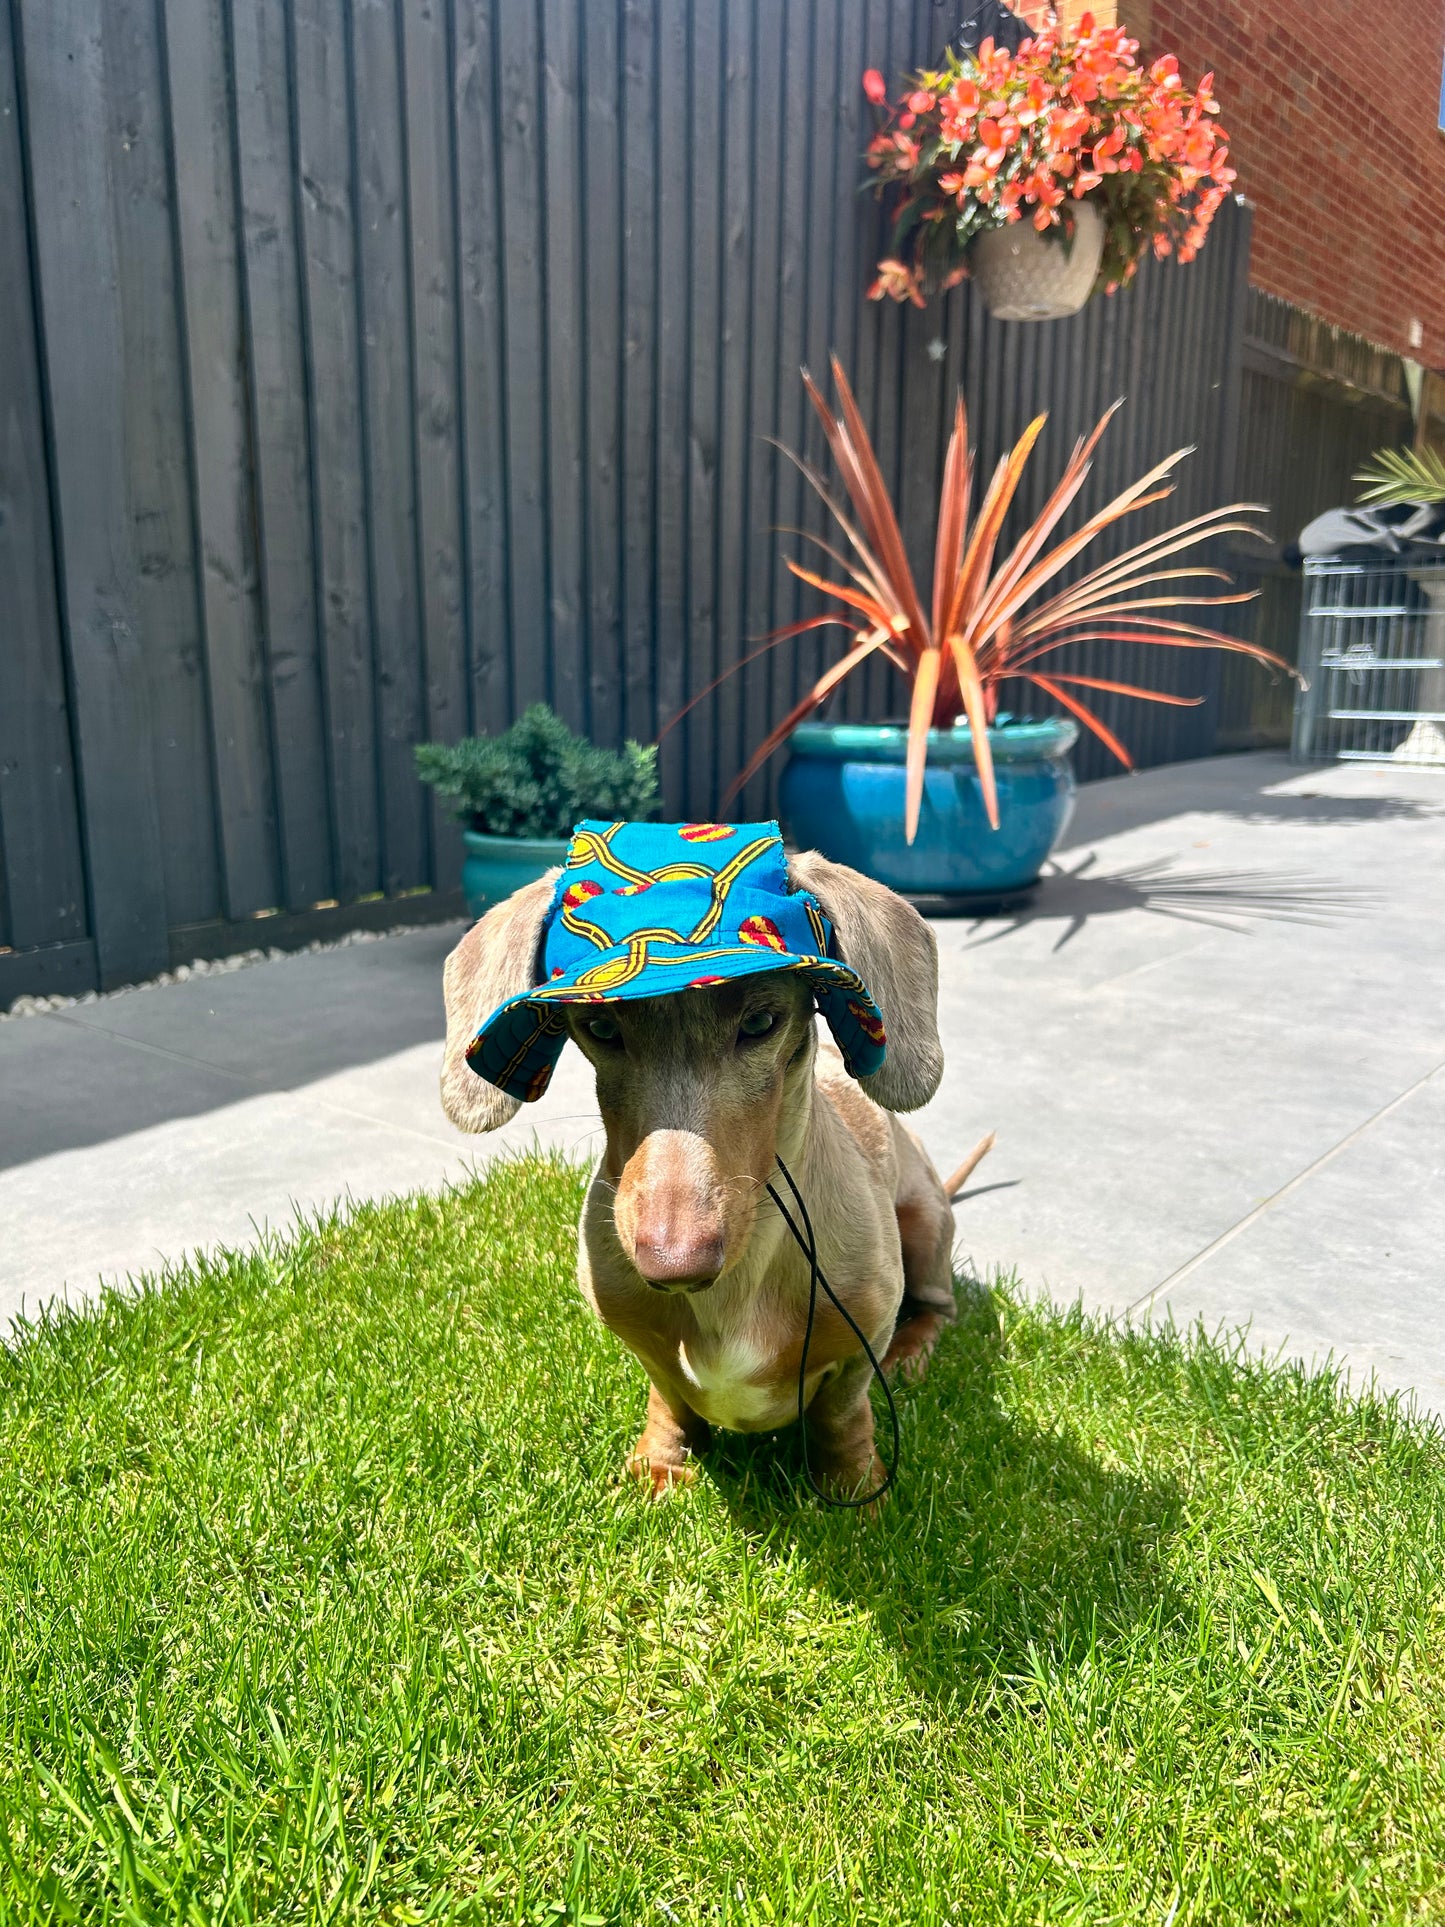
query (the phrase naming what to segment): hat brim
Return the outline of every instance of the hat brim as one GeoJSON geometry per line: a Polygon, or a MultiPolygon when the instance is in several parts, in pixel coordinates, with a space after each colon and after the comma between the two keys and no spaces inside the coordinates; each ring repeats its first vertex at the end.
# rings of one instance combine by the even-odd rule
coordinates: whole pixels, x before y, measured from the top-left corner
{"type": "Polygon", "coordinates": [[[566,1038],[563,1005],[600,1005],[704,990],[757,975],[780,972],[800,972],[808,982],[853,1076],[866,1076],[882,1064],[887,1042],[880,1014],[860,976],[832,958],[779,952],[765,946],[649,945],[644,964],[638,964],[635,946],[624,942],[590,956],[574,968],[503,1003],[488,1017],[465,1054],[472,1071],[523,1102],[543,1095],[566,1038]]]}

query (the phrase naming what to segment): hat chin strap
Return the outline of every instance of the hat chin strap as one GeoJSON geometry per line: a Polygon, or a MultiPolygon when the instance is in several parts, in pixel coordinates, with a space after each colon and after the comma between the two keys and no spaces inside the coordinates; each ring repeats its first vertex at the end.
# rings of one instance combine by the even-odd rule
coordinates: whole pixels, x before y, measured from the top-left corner
{"type": "Polygon", "coordinates": [[[799,1366],[798,1389],[798,1421],[802,1438],[803,1468],[809,1487],[824,1503],[842,1509],[857,1509],[881,1499],[895,1481],[900,1461],[900,1430],[893,1395],[869,1341],[828,1282],[818,1262],[815,1232],[802,1194],[780,1155],[775,1161],[801,1218],[801,1229],[770,1180],[765,1187],[797,1244],[808,1259],[810,1270],[809,1308],[799,1366]],[[809,1462],[805,1416],[805,1385],[808,1354],[815,1321],[819,1285],[858,1339],[887,1401],[892,1437],[892,1456],[883,1480],[874,1491],[858,1498],[840,1499],[828,1493],[816,1481],[809,1462]]]}

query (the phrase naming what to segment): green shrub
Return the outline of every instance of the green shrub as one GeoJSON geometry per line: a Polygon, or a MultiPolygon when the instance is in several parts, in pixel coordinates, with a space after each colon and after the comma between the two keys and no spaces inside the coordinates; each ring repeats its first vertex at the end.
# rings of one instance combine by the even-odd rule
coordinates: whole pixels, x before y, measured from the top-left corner
{"type": "Polygon", "coordinates": [[[619,752],[603,749],[574,734],[546,705],[536,704],[499,737],[468,737],[454,745],[424,744],[414,750],[419,776],[449,802],[455,815],[476,831],[498,836],[566,838],[579,819],[640,820],[655,814],[658,802],[656,750],[629,740],[619,752]]]}

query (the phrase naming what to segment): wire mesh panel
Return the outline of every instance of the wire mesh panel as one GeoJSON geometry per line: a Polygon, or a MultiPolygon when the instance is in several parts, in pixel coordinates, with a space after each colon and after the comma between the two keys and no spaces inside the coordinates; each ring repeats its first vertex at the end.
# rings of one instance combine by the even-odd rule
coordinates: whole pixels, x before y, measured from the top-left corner
{"type": "Polygon", "coordinates": [[[1292,749],[1295,761],[1376,761],[1445,768],[1445,561],[1416,563],[1396,555],[1375,563],[1324,559],[1307,561],[1299,663],[1309,686],[1297,698],[1292,749]]]}

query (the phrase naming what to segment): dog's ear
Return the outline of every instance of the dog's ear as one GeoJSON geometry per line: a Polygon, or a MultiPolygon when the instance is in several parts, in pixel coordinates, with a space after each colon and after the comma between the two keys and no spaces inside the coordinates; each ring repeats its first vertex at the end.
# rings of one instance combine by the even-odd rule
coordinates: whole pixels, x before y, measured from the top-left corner
{"type": "Polygon", "coordinates": [[[471,1071],[464,1056],[482,1023],[499,1004],[535,985],[540,935],[560,869],[553,868],[488,911],[464,936],[448,957],[443,971],[447,1032],[441,1079],[441,1103],[450,1121],[462,1131],[480,1133],[496,1129],[516,1115],[520,1102],[471,1071]]]}
{"type": "Polygon", "coordinates": [[[811,892],[833,925],[839,955],[865,982],[880,1010],[887,1034],[887,1058],[879,1070],[859,1082],[868,1095],[887,1110],[906,1111],[920,1108],[935,1094],[943,1074],[943,1055],[937,1028],[937,949],[933,931],[911,905],[877,881],[811,851],[790,857],[787,870],[793,886],[811,892]]]}

